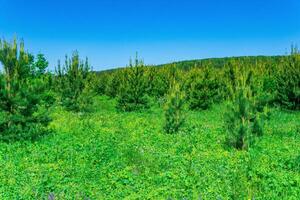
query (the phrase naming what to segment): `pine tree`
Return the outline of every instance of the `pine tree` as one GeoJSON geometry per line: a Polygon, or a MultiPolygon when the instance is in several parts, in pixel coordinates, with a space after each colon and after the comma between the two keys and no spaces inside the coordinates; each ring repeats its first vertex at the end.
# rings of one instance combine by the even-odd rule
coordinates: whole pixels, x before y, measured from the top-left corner
{"type": "Polygon", "coordinates": [[[170,89],[170,91],[167,97],[167,102],[166,102],[164,111],[165,115],[165,120],[164,129],[166,133],[171,134],[177,133],[183,125],[185,121],[185,98],[184,94],[181,90],[179,84],[174,81],[170,89]]]}
{"type": "Polygon", "coordinates": [[[38,55],[37,53],[37,57],[34,65],[35,69],[34,70],[35,75],[40,76],[46,73],[46,68],[47,68],[49,63],[44,56],[44,54],[39,53],[38,55]]]}
{"type": "Polygon", "coordinates": [[[218,101],[219,99],[221,87],[219,83],[216,78],[212,75],[212,69],[206,67],[199,71],[193,72],[197,74],[193,75],[193,73],[191,78],[190,76],[190,81],[191,83],[188,94],[189,104],[190,109],[195,110],[205,110],[209,108],[213,103],[218,101]]]}
{"type": "Polygon", "coordinates": [[[225,65],[224,74],[225,81],[226,87],[227,99],[231,99],[232,100],[235,93],[236,93],[238,78],[237,69],[240,68],[239,63],[237,63],[233,60],[230,61],[230,62],[225,65]]]}
{"type": "Polygon", "coordinates": [[[43,105],[42,102],[45,87],[43,80],[32,76],[31,70],[33,65],[33,56],[25,51],[24,46],[24,42],[22,41],[18,44],[16,38],[11,44],[5,41],[0,41],[0,62],[3,64],[4,72],[0,77],[0,139],[6,141],[26,139],[34,139],[46,132],[47,125],[50,121],[47,111],[43,105]]]}
{"type": "Polygon", "coordinates": [[[157,91],[158,87],[156,86],[160,85],[158,83],[159,78],[158,77],[158,69],[155,67],[149,66],[148,68],[147,66],[145,77],[146,75],[146,81],[148,82],[147,93],[149,95],[153,97],[157,97],[159,96],[159,92],[157,91]]]}
{"type": "Polygon", "coordinates": [[[93,78],[94,90],[96,94],[101,95],[106,95],[106,91],[108,90],[110,78],[111,75],[106,72],[101,72],[103,73],[97,74],[95,73],[93,78]]]}
{"type": "Polygon", "coordinates": [[[90,66],[87,57],[84,63],[81,59],[80,61],[79,55],[77,51],[73,52],[71,59],[66,56],[64,67],[62,68],[59,61],[56,70],[56,87],[55,85],[56,90],[59,94],[61,103],[67,110],[79,112],[80,111],[85,111],[89,110],[89,106],[91,105],[92,98],[92,88],[88,84],[91,80],[90,66]]]}
{"type": "Polygon", "coordinates": [[[107,86],[105,90],[105,94],[110,97],[112,98],[116,98],[119,95],[122,82],[123,74],[123,69],[117,69],[117,70],[111,73],[108,78],[108,82],[107,86]]]}
{"type": "Polygon", "coordinates": [[[227,133],[227,143],[232,146],[238,149],[247,150],[255,140],[257,136],[263,135],[263,124],[264,120],[268,118],[268,112],[265,106],[261,111],[260,108],[260,104],[257,98],[253,95],[253,91],[251,83],[252,75],[251,71],[244,71],[246,69],[241,69],[243,73],[240,74],[239,80],[235,89],[234,88],[235,93],[233,95],[233,102],[231,102],[225,115],[225,126],[227,133]]]}
{"type": "Polygon", "coordinates": [[[123,111],[138,111],[149,108],[149,101],[147,93],[147,88],[148,88],[145,74],[146,68],[143,63],[143,62],[139,60],[136,57],[134,64],[130,61],[129,67],[123,70],[122,85],[121,83],[120,88],[117,100],[117,109],[123,111]]]}
{"type": "Polygon", "coordinates": [[[300,108],[300,54],[297,48],[292,46],[292,50],[291,55],[286,57],[280,64],[277,69],[276,78],[276,89],[277,93],[276,98],[278,104],[287,109],[294,110],[299,110],[300,108]]]}

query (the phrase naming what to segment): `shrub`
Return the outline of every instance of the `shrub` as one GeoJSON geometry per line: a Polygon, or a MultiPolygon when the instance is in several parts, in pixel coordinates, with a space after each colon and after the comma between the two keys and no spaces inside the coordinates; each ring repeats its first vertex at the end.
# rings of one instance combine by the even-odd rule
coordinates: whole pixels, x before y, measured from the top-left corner
{"type": "Polygon", "coordinates": [[[165,115],[165,122],[164,129],[166,133],[172,134],[177,133],[184,123],[185,121],[185,116],[184,111],[185,113],[185,107],[184,109],[185,103],[184,94],[181,90],[179,84],[174,82],[170,89],[170,91],[167,98],[167,102],[166,102],[164,111],[165,115]]]}

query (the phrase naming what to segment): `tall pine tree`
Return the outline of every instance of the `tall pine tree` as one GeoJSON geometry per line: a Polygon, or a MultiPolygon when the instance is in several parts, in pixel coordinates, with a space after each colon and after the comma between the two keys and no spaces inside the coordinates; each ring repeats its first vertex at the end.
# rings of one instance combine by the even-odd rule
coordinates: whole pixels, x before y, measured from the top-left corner
{"type": "Polygon", "coordinates": [[[50,120],[46,110],[42,103],[43,95],[45,89],[43,80],[31,75],[31,70],[35,63],[33,63],[33,56],[25,51],[24,46],[24,42],[22,41],[18,44],[16,38],[13,43],[9,43],[6,41],[0,41],[0,61],[3,65],[4,71],[0,78],[0,139],[7,141],[26,139],[34,139],[46,132],[46,127],[50,120]]]}

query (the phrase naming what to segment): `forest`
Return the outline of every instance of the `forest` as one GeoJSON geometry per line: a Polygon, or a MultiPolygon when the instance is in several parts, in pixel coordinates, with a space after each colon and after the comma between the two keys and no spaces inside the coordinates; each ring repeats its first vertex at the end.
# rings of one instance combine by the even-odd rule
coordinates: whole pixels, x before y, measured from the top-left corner
{"type": "Polygon", "coordinates": [[[130,59],[126,67],[103,71],[94,71],[88,59],[80,57],[78,50],[67,56],[55,66],[50,66],[45,55],[41,53],[34,55],[27,50],[23,40],[14,39],[14,41],[0,40],[0,61],[2,69],[0,75],[0,199],[196,199],[300,199],[300,53],[297,46],[291,46],[291,50],[287,55],[273,56],[250,56],[191,60],[158,65],[146,65],[138,55],[130,59]]]}

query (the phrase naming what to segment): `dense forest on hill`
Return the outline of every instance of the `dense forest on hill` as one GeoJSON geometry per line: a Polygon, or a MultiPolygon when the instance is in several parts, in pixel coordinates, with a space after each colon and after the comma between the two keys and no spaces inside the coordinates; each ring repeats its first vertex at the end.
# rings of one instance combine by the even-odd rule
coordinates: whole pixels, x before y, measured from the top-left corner
{"type": "MultiPolygon", "coordinates": [[[[174,64],[180,68],[183,69],[190,69],[196,66],[200,67],[202,66],[206,66],[210,65],[218,68],[219,67],[223,67],[227,65],[231,62],[234,61],[238,61],[249,64],[253,65],[257,62],[266,62],[270,63],[273,62],[275,63],[279,61],[286,56],[240,56],[238,57],[234,57],[214,58],[200,59],[194,60],[190,60],[174,62],[171,64],[174,64]]],[[[168,65],[171,63],[167,64],[158,65],[159,67],[163,67],[164,65],[168,65]]]]}
{"type": "MultiPolygon", "coordinates": [[[[179,61],[170,63],[155,65],[151,66],[162,67],[170,65],[176,65],[179,69],[183,69],[187,70],[195,67],[208,66],[208,65],[213,66],[219,68],[223,67],[227,65],[234,60],[253,65],[257,62],[261,62],[272,63],[276,64],[286,56],[241,56],[237,57],[233,57],[215,58],[198,59],[192,60],[179,61]]],[[[96,71],[97,73],[106,72],[111,72],[124,67],[121,67],[117,68],[98,71],[96,71]]]]}
{"type": "Polygon", "coordinates": [[[300,193],[300,54],[297,48],[293,46],[289,55],[281,56],[253,56],[207,59],[177,62],[155,66],[148,66],[138,57],[130,61],[127,67],[93,73],[88,58],[82,59],[76,50],[63,61],[59,61],[53,73],[47,71],[48,63],[43,54],[34,55],[27,51],[23,41],[10,41],[0,40],[0,62],[3,67],[0,78],[0,199],[181,199],[299,199],[300,193]]]}

